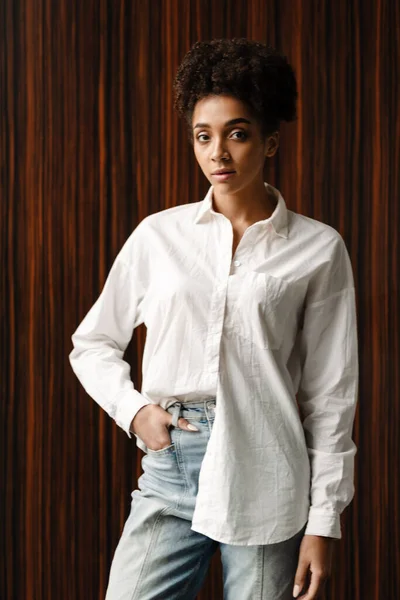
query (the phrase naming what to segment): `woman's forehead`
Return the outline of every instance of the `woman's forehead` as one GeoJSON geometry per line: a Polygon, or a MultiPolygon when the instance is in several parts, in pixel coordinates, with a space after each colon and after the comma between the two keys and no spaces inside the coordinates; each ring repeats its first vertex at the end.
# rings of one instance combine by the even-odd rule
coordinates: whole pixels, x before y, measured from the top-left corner
{"type": "Polygon", "coordinates": [[[242,101],[232,96],[222,95],[210,95],[198,100],[194,108],[192,120],[194,126],[197,122],[211,124],[211,119],[215,125],[224,125],[233,119],[245,119],[250,123],[252,120],[249,109],[242,101]]]}

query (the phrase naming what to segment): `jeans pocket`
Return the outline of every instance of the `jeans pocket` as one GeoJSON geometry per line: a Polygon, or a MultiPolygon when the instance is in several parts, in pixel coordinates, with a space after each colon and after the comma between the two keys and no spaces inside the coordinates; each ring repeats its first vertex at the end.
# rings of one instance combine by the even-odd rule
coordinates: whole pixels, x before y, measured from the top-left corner
{"type": "Polygon", "coordinates": [[[175,450],[175,444],[173,441],[171,444],[165,447],[158,450],[154,450],[147,447],[147,451],[148,453],[156,456],[160,456],[169,454],[175,450]]]}
{"type": "Polygon", "coordinates": [[[177,428],[173,427],[169,428],[170,439],[171,443],[164,447],[160,449],[156,450],[147,447],[147,454],[157,457],[158,456],[166,456],[170,455],[175,454],[176,449],[175,445],[176,437],[176,432],[177,428]]]}

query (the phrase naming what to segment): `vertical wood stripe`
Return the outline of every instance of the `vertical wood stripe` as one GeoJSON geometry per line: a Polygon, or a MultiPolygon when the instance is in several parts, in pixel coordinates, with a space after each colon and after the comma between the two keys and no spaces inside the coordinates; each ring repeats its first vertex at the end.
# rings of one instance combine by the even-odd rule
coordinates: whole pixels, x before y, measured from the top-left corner
{"type": "MultiPolygon", "coordinates": [[[[84,391],[69,367],[70,336],[99,295],[114,258],[133,228],[147,215],[172,206],[200,200],[209,188],[186,139],[186,130],[173,111],[172,82],[183,55],[197,39],[244,36],[278,46],[295,66],[299,89],[298,120],[282,126],[279,155],[266,167],[266,178],[281,189],[289,208],[332,225],[344,236],[352,261],[357,292],[360,363],[360,388],[354,435],[357,447],[354,501],[342,517],[343,539],[336,547],[333,574],[324,593],[325,600],[395,600],[400,586],[399,407],[399,316],[400,72],[400,3],[373,1],[227,0],[96,1],[4,0],[0,4],[0,171],[1,333],[0,422],[1,432],[0,597],[5,600],[103,599],[113,554],[130,508],[130,495],[141,472],[141,452],[84,391]]],[[[140,389],[145,327],[136,330],[125,355],[136,387],[140,389]]],[[[217,552],[198,599],[222,599],[222,572],[217,552]]]]}

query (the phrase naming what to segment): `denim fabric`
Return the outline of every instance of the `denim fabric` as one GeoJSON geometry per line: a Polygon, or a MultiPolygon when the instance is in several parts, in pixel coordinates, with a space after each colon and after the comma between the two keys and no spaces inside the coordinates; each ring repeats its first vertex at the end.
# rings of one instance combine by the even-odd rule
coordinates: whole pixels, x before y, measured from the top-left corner
{"type": "Polygon", "coordinates": [[[200,432],[186,431],[172,425],[170,431],[172,444],[158,451],[149,449],[142,459],[143,472],[138,481],[138,488],[132,492],[131,509],[113,557],[105,600],[194,600],[203,583],[213,554],[219,549],[222,559],[224,600],[291,600],[300,543],[304,533],[305,527],[289,540],[269,545],[255,545],[241,546],[224,544],[191,530],[191,520],[196,500],[199,472],[213,425],[216,400],[211,398],[201,401],[177,402],[166,409],[176,419],[183,417],[197,426],[200,432]]]}

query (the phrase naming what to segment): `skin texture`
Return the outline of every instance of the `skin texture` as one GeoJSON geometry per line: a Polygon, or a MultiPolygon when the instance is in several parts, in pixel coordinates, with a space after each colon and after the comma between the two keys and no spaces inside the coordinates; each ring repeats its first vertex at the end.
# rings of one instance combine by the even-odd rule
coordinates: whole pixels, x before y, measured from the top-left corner
{"type": "Polygon", "coordinates": [[[200,167],[210,184],[214,186],[213,195],[214,210],[223,214],[235,225],[239,227],[266,218],[272,214],[275,205],[266,193],[263,178],[263,169],[266,158],[275,155],[279,145],[279,132],[273,132],[266,139],[262,138],[259,125],[247,106],[239,100],[229,95],[212,95],[201,99],[196,104],[193,112],[192,121],[194,142],[193,146],[196,159],[200,167]],[[236,175],[224,182],[219,181],[212,176],[212,172],[221,168],[235,169],[236,175]],[[241,117],[248,119],[250,123],[242,123],[226,126],[225,122],[241,117]],[[207,123],[208,127],[196,126],[200,123],[207,123]]]}
{"type": "MultiPolygon", "coordinates": [[[[265,159],[274,156],[279,146],[279,131],[271,132],[266,138],[262,138],[260,126],[245,103],[229,95],[208,95],[196,103],[192,118],[195,157],[203,173],[213,187],[213,208],[229,219],[235,229],[240,230],[257,221],[270,217],[275,207],[275,203],[266,192],[263,179],[263,170],[265,159]],[[236,170],[236,174],[225,182],[221,182],[212,177],[212,172],[221,168],[236,170]],[[246,118],[250,123],[238,123],[226,126],[228,120],[246,118]],[[205,123],[209,126],[195,127],[199,123],[205,123]]],[[[334,539],[326,537],[313,535],[304,535],[301,543],[293,593],[299,600],[313,600],[318,599],[327,579],[331,574],[334,539]]],[[[139,436],[150,449],[159,450],[171,444],[169,432],[172,416],[157,405],[149,405],[140,409],[131,423],[131,430],[139,436]]],[[[188,422],[181,417],[178,422],[178,427],[188,430],[188,422]]]]}
{"type": "MultiPolygon", "coordinates": [[[[130,430],[138,435],[147,447],[153,450],[160,450],[172,444],[169,431],[172,420],[172,416],[160,406],[155,404],[150,404],[141,408],[136,414],[130,425],[130,430]]],[[[189,422],[182,417],[178,419],[178,427],[188,431],[192,431],[189,427],[189,422]]]]}
{"type": "Polygon", "coordinates": [[[295,577],[295,582],[293,596],[298,598],[298,600],[313,600],[319,598],[327,580],[331,574],[332,568],[332,562],[335,540],[332,538],[310,535],[304,535],[300,548],[298,566],[295,577]],[[304,592],[299,596],[300,592],[304,592]],[[298,590],[295,589],[298,585],[298,590]]]}

